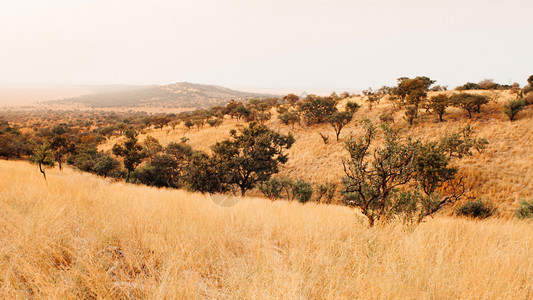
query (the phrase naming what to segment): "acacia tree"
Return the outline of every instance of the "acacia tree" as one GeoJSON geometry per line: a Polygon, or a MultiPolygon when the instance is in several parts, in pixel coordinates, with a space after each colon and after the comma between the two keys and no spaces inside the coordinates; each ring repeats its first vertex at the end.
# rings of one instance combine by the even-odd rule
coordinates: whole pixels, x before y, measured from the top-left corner
{"type": "Polygon", "coordinates": [[[58,163],[59,169],[60,170],[62,170],[62,164],[65,160],[65,156],[70,152],[68,148],[71,148],[68,139],[64,137],[61,135],[55,135],[50,144],[50,147],[53,152],[53,159],[58,163]]]}
{"type": "Polygon", "coordinates": [[[188,120],[187,118],[184,122],[185,127],[189,130],[195,125],[189,117],[188,120]]]}
{"type": "Polygon", "coordinates": [[[373,91],[372,88],[368,88],[367,90],[362,91],[362,92],[365,98],[366,96],[366,101],[368,102],[369,110],[372,110],[374,103],[379,103],[380,99],[381,99],[381,95],[378,94],[373,91]]]}
{"type": "Polygon", "coordinates": [[[487,96],[465,93],[460,93],[452,96],[451,101],[452,105],[458,107],[462,108],[468,112],[470,118],[472,118],[472,113],[475,112],[479,113],[482,105],[488,104],[489,100],[487,96]]]}
{"type": "Polygon", "coordinates": [[[92,168],[93,172],[100,176],[107,177],[109,173],[117,169],[120,165],[119,161],[114,158],[110,155],[106,153],[98,155],[92,168]]]}
{"type": "MultiPolygon", "coordinates": [[[[450,140],[424,143],[410,138],[402,139],[397,132],[386,125],[382,124],[384,139],[383,146],[371,148],[372,144],[377,138],[379,131],[369,120],[364,120],[362,125],[365,131],[364,135],[358,138],[353,137],[346,141],[345,147],[349,154],[349,158],[343,161],[345,176],[343,180],[344,187],[342,192],[345,204],[360,208],[362,212],[368,219],[370,227],[374,225],[376,221],[386,221],[398,216],[409,222],[420,222],[426,217],[436,212],[444,206],[460,199],[466,191],[460,179],[456,178],[457,168],[450,165],[452,157],[447,155],[450,140]]],[[[463,148],[454,148],[453,153],[459,152],[457,156],[469,154],[473,142],[453,142],[471,146],[463,148]]]]}
{"type": "Polygon", "coordinates": [[[146,185],[161,187],[171,187],[175,188],[179,186],[179,180],[180,174],[179,163],[174,156],[167,154],[161,154],[156,156],[147,164],[135,170],[134,175],[135,179],[146,185]]]}
{"type": "Polygon", "coordinates": [[[294,138],[292,134],[284,135],[273,131],[264,125],[259,124],[252,122],[249,127],[241,129],[240,135],[234,130],[230,131],[231,138],[217,143],[211,147],[213,154],[212,159],[218,167],[221,179],[224,184],[236,186],[240,189],[242,196],[248,190],[255,187],[257,183],[263,182],[279,171],[279,164],[285,164],[288,159],[288,155],[284,153],[284,150],[289,149],[294,142],[294,138]]]}
{"type": "Polygon", "coordinates": [[[47,140],[42,143],[38,144],[34,143],[33,153],[30,159],[33,163],[38,164],[39,170],[43,175],[45,181],[47,181],[45,172],[43,166],[48,166],[53,167],[55,164],[53,157],[53,153],[50,147],[50,144],[47,140]]]}
{"type": "Polygon", "coordinates": [[[348,111],[341,112],[335,111],[337,112],[332,113],[329,118],[328,120],[329,124],[333,127],[336,134],[336,138],[338,142],[339,136],[341,131],[345,125],[347,125],[352,119],[353,115],[352,113],[348,111]]]}
{"type": "Polygon", "coordinates": [[[164,127],[172,121],[167,115],[160,115],[162,116],[158,116],[152,119],[152,123],[154,124],[162,130],[163,130],[164,127]]]}
{"type": "Polygon", "coordinates": [[[279,119],[286,125],[291,125],[293,129],[294,127],[294,125],[300,122],[300,117],[298,112],[294,110],[288,110],[278,115],[278,119],[279,119]]]}
{"type": "Polygon", "coordinates": [[[336,110],[337,101],[330,97],[322,97],[314,95],[308,95],[304,101],[300,103],[300,110],[307,125],[319,124],[327,121],[329,116],[336,110]]]}
{"type": "Polygon", "coordinates": [[[149,135],[148,134],[142,144],[144,153],[143,155],[151,161],[157,154],[163,150],[163,148],[159,142],[159,140],[149,135]]]}
{"type": "Polygon", "coordinates": [[[445,94],[440,94],[430,98],[428,106],[430,110],[439,116],[439,121],[443,123],[443,116],[446,110],[446,109],[450,104],[450,98],[445,94]]]}
{"type": "Polygon", "coordinates": [[[190,155],[189,163],[184,166],[182,178],[185,183],[187,188],[194,191],[205,192],[227,192],[227,186],[222,181],[222,177],[220,171],[220,166],[218,166],[216,161],[210,157],[205,153],[201,151],[195,151],[190,155]]]}
{"type": "Polygon", "coordinates": [[[290,106],[296,105],[295,104],[300,100],[298,96],[294,94],[287,94],[281,99],[285,100],[290,106]]]}
{"type": "Polygon", "coordinates": [[[178,120],[171,121],[169,124],[171,127],[174,133],[176,127],[181,123],[181,120],[177,119],[178,120]]]}
{"type": "Polygon", "coordinates": [[[418,116],[418,111],[420,104],[427,96],[427,92],[429,88],[436,81],[424,76],[419,76],[412,79],[405,77],[398,78],[398,86],[394,90],[394,94],[399,97],[403,104],[407,103],[407,104],[415,106],[415,118],[419,117],[418,116]]]}
{"type": "Polygon", "coordinates": [[[112,149],[113,154],[117,156],[123,157],[123,164],[127,171],[126,183],[128,182],[132,171],[140,164],[145,157],[145,153],[143,151],[143,147],[137,143],[137,132],[133,129],[127,129],[124,136],[128,139],[122,144],[115,144],[112,149]]]}
{"type": "Polygon", "coordinates": [[[175,161],[175,166],[177,178],[182,178],[184,170],[186,166],[190,162],[194,152],[191,146],[184,141],[179,143],[173,142],[165,147],[165,153],[173,157],[175,161]]]}

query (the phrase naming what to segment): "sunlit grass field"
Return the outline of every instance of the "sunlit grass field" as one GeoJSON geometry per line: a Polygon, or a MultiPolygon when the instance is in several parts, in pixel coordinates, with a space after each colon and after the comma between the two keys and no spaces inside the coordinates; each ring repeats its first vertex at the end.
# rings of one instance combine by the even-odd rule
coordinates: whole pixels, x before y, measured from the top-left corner
{"type": "Polygon", "coordinates": [[[183,298],[229,298],[348,299],[369,298],[394,299],[533,299],[533,222],[496,218],[483,221],[444,217],[430,218],[418,227],[408,227],[397,223],[369,228],[356,210],[341,206],[266,200],[257,198],[245,198],[233,207],[219,207],[205,195],[112,182],[94,176],[67,169],[48,169],[46,183],[36,167],[25,162],[0,161],[0,298],[40,298],[45,299],[70,298],[137,298],[160,299],[183,298]]]}

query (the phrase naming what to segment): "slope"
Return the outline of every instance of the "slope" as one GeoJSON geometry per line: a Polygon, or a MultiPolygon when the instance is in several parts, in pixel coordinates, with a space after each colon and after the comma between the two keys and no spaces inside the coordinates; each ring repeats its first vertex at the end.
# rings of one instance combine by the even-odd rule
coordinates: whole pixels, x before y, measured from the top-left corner
{"type": "MultiPolygon", "coordinates": [[[[420,122],[414,126],[409,126],[403,118],[403,111],[395,111],[386,99],[370,110],[361,98],[352,98],[363,106],[355,115],[353,119],[342,132],[340,141],[336,141],[332,127],[327,124],[315,125],[310,127],[298,125],[293,128],[283,124],[278,120],[276,111],[272,110],[273,117],[268,123],[269,127],[284,133],[291,132],[295,134],[296,142],[289,151],[289,160],[278,175],[307,180],[314,183],[339,182],[343,175],[342,160],[347,154],[344,150],[344,141],[346,137],[360,132],[359,123],[363,118],[368,118],[378,123],[380,115],[385,112],[391,112],[395,119],[394,127],[400,128],[403,134],[433,141],[443,134],[457,131],[470,124],[478,137],[485,138],[489,141],[489,145],[483,152],[456,162],[462,174],[472,188],[472,196],[493,202],[503,216],[512,217],[519,200],[524,198],[529,199],[533,197],[533,150],[533,108],[529,107],[521,113],[516,121],[510,122],[502,112],[503,104],[513,96],[506,93],[499,93],[492,102],[482,108],[482,113],[470,119],[464,111],[449,107],[444,117],[446,122],[439,122],[436,116],[422,112],[420,122]],[[319,133],[327,134],[331,140],[328,144],[324,144],[319,133]]],[[[247,124],[233,119],[226,118],[223,124],[218,128],[209,127],[187,130],[183,124],[175,129],[151,129],[140,135],[141,142],[148,134],[155,137],[164,145],[173,142],[177,142],[183,137],[190,138],[189,142],[195,149],[209,151],[211,144],[229,137],[229,130],[247,124]]],[[[108,140],[100,149],[108,150],[122,138],[108,140]]],[[[338,105],[342,109],[345,100],[338,105]]]]}
{"type": "Polygon", "coordinates": [[[2,298],[297,298],[399,298],[526,299],[532,297],[533,267],[533,236],[530,222],[495,220],[475,222],[462,219],[434,218],[416,228],[410,228],[397,224],[368,228],[360,223],[354,210],[345,207],[294,203],[247,198],[230,208],[218,207],[204,195],[111,182],[90,175],[70,170],[49,169],[47,185],[35,167],[23,162],[0,161],[0,172],[7,175],[0,183],[0,294],[2,298]]]}

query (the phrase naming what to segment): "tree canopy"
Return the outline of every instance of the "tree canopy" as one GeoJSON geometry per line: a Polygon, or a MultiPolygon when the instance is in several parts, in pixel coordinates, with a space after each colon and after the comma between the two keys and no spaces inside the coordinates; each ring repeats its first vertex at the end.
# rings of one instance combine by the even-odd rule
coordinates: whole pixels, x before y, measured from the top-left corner
{"type": "Polygon", "coordinates": [[[294,138],[291,134],[285,135],[275,132],[269,129],[264,125],[254,123],[250,123],[248,127],[241,129],[240,135],[232,129],[230,139],[219,142],[212,146],[213,155],[213,159],[218,167],[223,183],[236,186],[240,189],[242,196],[249,189],[253,188],[256,184],[269,179],[271,175],[279,171],[279,164],[286,164],[288,157],[284,150],[290,148],[294,142],[294,138]]]}

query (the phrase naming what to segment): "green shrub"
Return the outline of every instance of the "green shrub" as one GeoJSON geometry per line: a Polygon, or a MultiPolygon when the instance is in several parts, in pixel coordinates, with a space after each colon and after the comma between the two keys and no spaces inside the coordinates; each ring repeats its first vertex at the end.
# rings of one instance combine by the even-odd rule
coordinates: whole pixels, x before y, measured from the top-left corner
{"type": "Polygon", "coordinates": [[[480,219],[483,219],[492,216],[496,210],[491,203],[477,199],[479,200],[470,201],[465,203],[456,209],[456,215],[480,219]]]}
{"type": "Polygon", "coordinates": [[[290,125],[294,126],[295,124],[299,123],[300,119],[298,112],[292,110],[288,110],[278,115],[278,119],[279,119],[286,125],[290,125]]]}
{"type": "Polygon", "coordinates": [[[392,113],[388,111],[381,113],[379,117],[382,122],[387,123],[394,123],[394,117],[392,113]]]}
{"type": "Polygon", "coordinates": [[[259,187],[260,191],[267,197],[272,200],[282,198],[286,196],[287,200],[292,200],[293,197],[292,192],[294,184],[290,178],[284,177],[279,178],[272,178],[262,183],[259,187]]]}
{"type": "Polygon", "coordinates": [[[223,122],[223,120],[219,118],[211,118],[213,119],[208,119],[207,122],[211,127],[216,127],[220,126],[223,122]]]}
{"type": "Polygon", "coordinates": [[[524,100],[520,99],[518,100],[511,100],[507,102],[504,106],[504,113],[509,117],[510,121],[513,121],[518,113],[524,108],[525,104],[524,100]]]}
{"type": "Polygon", "coordinates": [[[523,199],[521,200],[520,200],[518,209],[516,211],[516,216],[521,219],[533,219],[533,198],[529,201],[523,199]]]}
{"type": "Polygon", "coordinates": [[[316,201],[320,203],[324,198],[324,203],[329,204],[330,204],[335,195],[336,194],[338,185],[335,183],[323,183],[325,184],[320,184],[316,187],[315,191],[316,197],[316,201]]]}
{"type": "Polygon", "coordinates": [[[348,101],[346,104],[346,111],[348,111],[353,114],[361,107],[360,105],[353,101],[348,101]]]}
{"type": "Polygon", "coordinates": [[[313,191],[312,186],[311,184],[302,180],[297,180],[294,184],[293,188],[293,192],[294,196],[299,202],[304,203],[308,202],[311,199],[313,191]]]}

